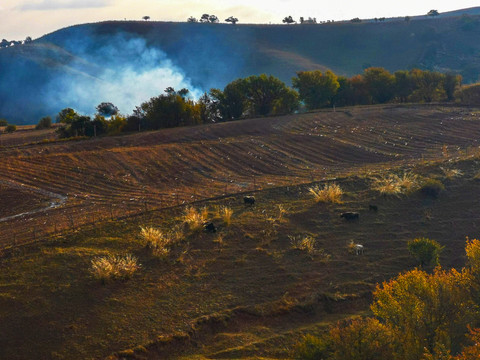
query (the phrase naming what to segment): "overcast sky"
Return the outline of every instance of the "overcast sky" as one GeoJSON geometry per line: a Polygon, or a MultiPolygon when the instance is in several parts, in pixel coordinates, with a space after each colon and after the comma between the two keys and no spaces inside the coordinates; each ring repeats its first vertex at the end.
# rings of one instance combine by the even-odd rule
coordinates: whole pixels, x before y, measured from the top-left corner
{"type": "Polygon", "coordinates": [[[315,17],[319,20],[346,20],[356,17],[364,18],[385,17],[426,14],[431,8],[441,12],[471,7],[480,6],[479,1],[457,0],[403,0],[375,0],[351,1],[341,0],[331,1],[313,0],[309,1],[303,0],[0,0],[0,38],[20,40],[28,36],[35,38],[69,25],[107,20],[138,20],[147,15],[154,21],[184,21],[190,16],[199,17],[204,13],[215,14],[222,20],[232,15],[238,18],[241,23],[280,23],[284,16],[291,15],[297,20],[300,16],[315,17]]]}

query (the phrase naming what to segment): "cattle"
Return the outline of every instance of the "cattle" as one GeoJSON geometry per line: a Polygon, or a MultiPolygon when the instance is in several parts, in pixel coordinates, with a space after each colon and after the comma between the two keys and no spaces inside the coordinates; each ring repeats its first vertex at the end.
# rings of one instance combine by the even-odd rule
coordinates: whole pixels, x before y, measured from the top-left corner
{"type": "Polygon", "coordinates": [[[253,196],[246,196],[243,198],[244,202],[245,205],[249,205],[251,206],[255,204],[255,197],[253,196]]]}
{"type": "Polygon", "coordinates": [[[370,203],[369,207],[369,211],[372,211],[377,212],[378,210],[378,206],[376,205],[371,205],[370,203]]]}
{"type": "Polygon", "coordinates": [[[360,244],[355,244],[354,248],[355,252],[356,255],[360,255],[364,253],[364,246],[360,244]]]}
{"type": "Polygon", "coordinates": [[[212,222],[208,222],[204,224],[204,230],[207,232],[211,233],[215,233],[217,230],[215,226],[212,222]]]}
{"type": "Polygon", "coordinates": [[[341,217],[348,221],[358,220],[359,218],[359,213],[355,212],[346,212],[344,213],[343,213],[339,216],[341,217]]]}

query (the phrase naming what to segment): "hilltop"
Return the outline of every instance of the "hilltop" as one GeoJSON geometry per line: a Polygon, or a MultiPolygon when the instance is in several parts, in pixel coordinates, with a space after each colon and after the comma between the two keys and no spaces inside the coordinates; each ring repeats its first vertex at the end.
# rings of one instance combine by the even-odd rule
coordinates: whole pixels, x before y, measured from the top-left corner
{"type": "Polygon", "coordinates": [[[479,51],[480,19],[477,7],[432,18],[414,17],[407,22],[403,18],[382,22],[364,21],[360,23],[345,22],[310,25],[236,25],[218,24],[116,21],[72,26],[44,36],[31,43],[0,50],[0,116],[18,123],[36,123],[41,116],[53,115],[65,107],[73,107],[81,112],[93,113],[95,106],[102,101],[113,101],[125,113],[131,112],[136,105],[162,92],[167,86],[187,87],[197,95],[214,87],[222,88],[236,78],[263,73],[272,74],[289,84],[296,71],[330,69],[340,75],[353,76],[372,66],[379,66],[391,71],[414,68],[460,73],[466,82],[477,82],[480,65],[479,51]]]}

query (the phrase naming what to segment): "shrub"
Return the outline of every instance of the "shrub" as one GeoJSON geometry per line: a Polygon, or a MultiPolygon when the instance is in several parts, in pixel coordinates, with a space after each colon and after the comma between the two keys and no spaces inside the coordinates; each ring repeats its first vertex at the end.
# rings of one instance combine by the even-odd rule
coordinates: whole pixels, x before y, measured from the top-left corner
{"type": "Polygon", "coordinates": [[[101,280],[103,284],[107,279],[120,279],[125,280],[131,277],[141,266],[138,262],[137,258],[129,254],[123,256],[110,255],[94,258],[91,262],[91,266],[90,271],[94,278],[101,280]]]}
{"type": "Polygon", "coordinates": [[[436,179],[426,179],[422,184],[420,188],[420,192],[425,195],[428,196],[436,198],[440,193],[441,191],[445,190],[445,188],[442,182],[436,179]]]}
{"type": "Polygon", "coordinates": [[[35,127],[35,129],[39,130],[42,129],[47,129],[52,127],[52,121],[51,117],[47,116],[42,118],[41,118],[38,123],[35,127]]]}
{"type": "Polygon", "coordinates": [[[205,207],[202,211],[198,211],[193,207],[187,207],[184,214],[184,222],[188,225],[190,230],[194,232],[202,230],[207,219],[208,215],[208,211],[205,207]]]}
{"type": "Polygon", "coordinates": [[[376,319],[370,317],[365,319],[357,319],[341,322],[331,328],[329,334],[332,350],[332,354],[328,359],[337,360],[382,360],[395,358],[395,351],[396,343],[393,331],[387,326],[381,323],[376,319]]]}
{"type": "Polygon", "coordinates": [[[439,264],[439,256],[444,247],[440,245],[437,241],[426,238],[418,238],[408,242],[407,246],[410,253],[414,256],[419,260],[422,267],[426,265],[435,265],[435,266],[439,264]]]}
{"type": "Polygon", "coordinates": [[[330,345],[328,341],[321,338],[310,335],[305,335],[302,340],[297,343],[294,350],[294,359],[299,360],[317,360],[326,359],[330,355],[331,351],[330,345]]]}
{"type": "Polygon", "coordinates": [[[10,124],[6,126],[4,131],[7,133],[11,133],[16,131],[17,129],[16,125],[10,124]]]}
{"type": "Polygon", "coordinates": [[[339,185],[335,184],[326,184],[322,190],[318,186],[312,187],[308,189],[310,193],[314,198],[316,202],[323,202],[338,203],[342,203],[341,198],[343,194],[343,191],[339,185]]]}
{"type": "Polygon", "coordinates": [[[8,125],[8,121],[7,120],[2,118],[1,120],[0,118],[0,126],[6,126],[8,125]]]}
{"type": "Polygon", "coordinates": [[[461,170],[457,169],[451,169],[441,168],[442,172],[443,171],[445,178],[450,179],[451,179],[462,176],[463,174],[461,170]]]}

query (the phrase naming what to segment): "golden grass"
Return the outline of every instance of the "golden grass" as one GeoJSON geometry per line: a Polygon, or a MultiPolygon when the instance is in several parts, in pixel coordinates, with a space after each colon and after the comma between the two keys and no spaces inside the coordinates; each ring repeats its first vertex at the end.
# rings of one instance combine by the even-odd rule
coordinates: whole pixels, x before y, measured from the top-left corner
{"type": "Polygon", "coordinates": [[[184,222],[188,225],[190,230],[193,232],[201,231],[203,228],[206,221],[208,217],[208,210],[205,206],[201,211],[197,211],[194,207],[187,207],[184,214],[183,218],[184,222]]]}
{"type": "Polygon", "coordinates": [[[313,237],[309,236],[289,236],[292,248],[298,250],[305,251],[308,253],[312,255],[316,252],[315,245],[316,245],[316,241],[313,237]]]}
{"type": "Polygon", "coordinates": [[[166,234],[159,230],[151,227],[141,227],[140,235],[144,242],[147,247],[151,249],[153,255],[160,257],[167,257],[170,251],[169,247],[180,240],[184,234],[177,230],[170,233],[166,234]]]}
{"type": "Polygon", "coordinates": [[[109,279],[128,279],[142,266],[138,263],[138,259],[132,255],[128,254],[124,256],[109,255],[95,258],[91,261],[90,273],[94,276],[93,277],[104,282],[109,279]]]}
{"type": "Polygon", "coordinates": [[[372,186],[372,189],[378,192],[383,195],[398,195],[412,192],[419,188],[419,183],[418,176],[412,173],[404,173],[401,177],[397,175],[391,174],[390,175],[374,179],[372,186]]]}
{"type": "Polygon", "coordinates": [[[224,206],[219,209],[219,214],[223,221],[225,225],[229,226],[231,223],[233,212],[234,211],[230,208],[226,206],[224,206]]]}
{"type": "Polygon", "coordinates": [[[341,198],[344,192],[339,185],[335,184],[326,184],[321,190],[318,186],[312,187],[308,189],[310,193],[314,198],[316,202],[340,203],[342,203],[341,198]]]}

